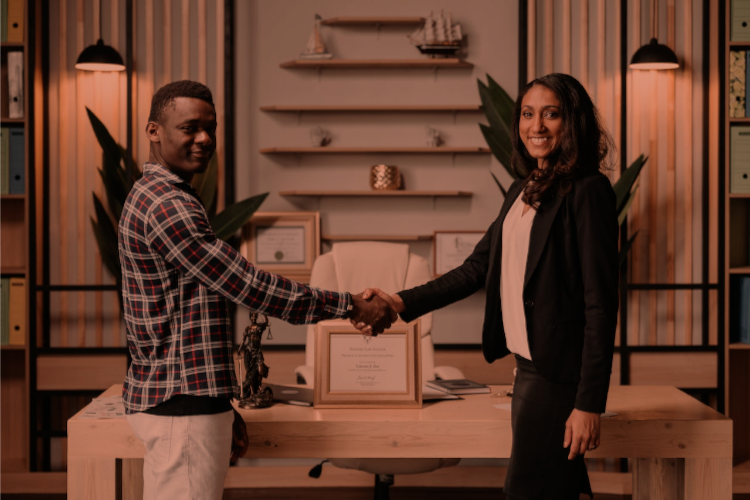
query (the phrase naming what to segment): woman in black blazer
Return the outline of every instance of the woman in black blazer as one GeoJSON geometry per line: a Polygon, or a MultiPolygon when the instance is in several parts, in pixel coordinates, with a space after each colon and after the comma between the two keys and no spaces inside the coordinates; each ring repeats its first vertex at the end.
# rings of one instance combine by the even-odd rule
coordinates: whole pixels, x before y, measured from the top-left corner
{"type": "MultiPolygon", "coordinates": [[[[489,363],[512,352],[516,355],[518,369],[512,404],[513,446],[504,490],[507,499],[579,499],[579,492],[592,495],[582,455],[600,444],[600,415],[605,409],[611,371],[618,306],[618,228],[615,195],[609,180],[601,172],[612,149],[611,139],[602,126],[597,111],[582,85],[570,75],[552,74],[530,82],[519,95],[513,116],[513,167],[523,178],[512,183],[499,215],[467,260],[459,267],[425,285],[390,296],[377,289],[369,289],[364,296],[375,294],[387,299],[405,322],[464,298],[485,287],[486,301],[482,343],[484,356],[489,363]]],[[[369,328],[361,323],[356,326],[366,332],[369,328]]]]}

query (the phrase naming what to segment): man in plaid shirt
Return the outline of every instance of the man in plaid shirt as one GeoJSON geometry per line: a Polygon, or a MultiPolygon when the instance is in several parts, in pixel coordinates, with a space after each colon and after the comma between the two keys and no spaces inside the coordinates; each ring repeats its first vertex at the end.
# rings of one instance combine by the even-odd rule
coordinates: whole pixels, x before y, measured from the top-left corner
{"type": "Polygon", "coordinates": [[[204,172],[216,147],[216,115],[210,90],[198,82],[180,81],[163,86],[153,97],[146,134],[150,142],[149,162],[145,164],[143,177],[136,182],[124,205],[119,226],[119,249],[123,281],[123,302],[129,348],[132,360],[122,391],[128,421],[146,448],[144,463],[144,499],[220,499],[231,456],[232,463],[248,449],[245,423],[229,402],[238,395],[233,359],[233,341],[227,300],[298,325],[345,317],[371,325],[375,334],[390,326],[397,316],[381,298],[365,300],[359,295],[318,290],[257,269],[232,247],[214,236],[201,201],[190,183],[194,174],[204,172]]]}

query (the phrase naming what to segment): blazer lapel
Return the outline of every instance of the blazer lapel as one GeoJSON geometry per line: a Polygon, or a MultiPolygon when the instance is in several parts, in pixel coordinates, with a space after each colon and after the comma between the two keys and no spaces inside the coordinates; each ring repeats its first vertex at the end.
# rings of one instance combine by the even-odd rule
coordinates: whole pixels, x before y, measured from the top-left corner
{"type": "Polygon", "coordinates": [[[542,254],[554,220],[564,198],[565,197],[557,195],[551,203],[542,204],[537,211],[532,225],[524,281],[524,288],[525,288],[537,265],[542,254]]]}

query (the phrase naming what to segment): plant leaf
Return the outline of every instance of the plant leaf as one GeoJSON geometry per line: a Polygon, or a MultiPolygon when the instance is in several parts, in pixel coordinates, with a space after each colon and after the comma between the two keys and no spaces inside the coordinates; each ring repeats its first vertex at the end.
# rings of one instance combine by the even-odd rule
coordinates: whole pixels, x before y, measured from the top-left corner
{"type": "Polygon", "coordinates": [[[108,131],[106,127],[90,109],[86,106],[86,110],[91,124],[97,139],[105,155],[110,163],[117,166],[119,169],[121,156],[119,147],[108,131]]]}
{"type": "Polygon", "coordinates": [[[498,179],[492,171],[490,171],[490,173],[492,176],[494,180],[504,197],[507,197],[507,192],[503,187],[498,179]]]}
{"type": "Polygon", "coordinates": [[[217,184],[218,156],[214,153],[205,172],[201,174],[197,174],[193,179],[193,184],[204,205],[207,213],[211,213],[215,199],[217,184]]]}
{"type": "Polygon", "coordinates": [[[636,233],[632,235],[626,243],[622,245],[619,254],[619,265],[621,266],[625,263],[628,254],[634,242],[634,241],[638,234],[637,230],[636,233]]]}
{"type": "Polygon", "coordinates": [[[97,220],[91,219],[92,224],[101,256],[104,263],[119,285],[121,281],[121,273],[117,243],[117,233],[111,219],[105,210],[103,205],[97,196],[93,194],[95,208],[97,220]]]}
{"type": "Polygon", "coordinates": [[[488,87],[492,100],[495,104],[495,106],[501,118],[506,124],[510,133],[512,126],[513,113],[515,106],[515,102],[499,84],[487,73],[488,87]]]}
{"type": "Polygon", "coordinates": [[[267,197],[269,193],[264,193],[246,199],[231,205],[223,211],[212,218],[210,222],[212,228],[217,237],[225,241],[227,240],[246,223],[267,197]]]}
{"type": "Polygon", "coordinates": [[[511,163],[511,150],[498,137],[494,130],[486,125],[480,123],[479,125],[486,142],[493,154],[513,179],[517,179],[518,177],[510,167],[511,163]]]}
{"type": "Polygon", "coordinates": [[[642,154],[629,166],[613,186],[616,196],[616,205],[619,214],[627,201],[631,190],[641,170],[648,159],[642,154]]]}
{"type": "Polygon", "coordinates": [[[619,212],[618,215],[618,225],[622,225],[632,204],[636,194],[638,187],[637,183],[634,188],[629,194],[628,198],[625,204],[619,212]]]}

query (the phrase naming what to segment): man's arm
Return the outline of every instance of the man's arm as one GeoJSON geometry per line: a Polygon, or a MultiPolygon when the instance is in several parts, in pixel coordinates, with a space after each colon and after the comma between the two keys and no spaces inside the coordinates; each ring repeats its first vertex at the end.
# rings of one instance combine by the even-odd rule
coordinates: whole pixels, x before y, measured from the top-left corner
{"type": "MultiPolygon", "coordinates": [[[[210,290],[252,310],[267,314],[294,324],[307,324],[326,319],[352,317],[366,321],[381,330],[390,325],[392,315],[384,301],[353,301],[350,294],[321,290],[257,269],[232,247],[216,237],[211,229],[203,209],[198,203],[179,198],[172,198],[162,202],[149,214],[147,233],[150,247],[189,279],[196,281],[210,290]]],[[[157,272],[166,273],[168,269],[158,269],[157,272]]]]}

